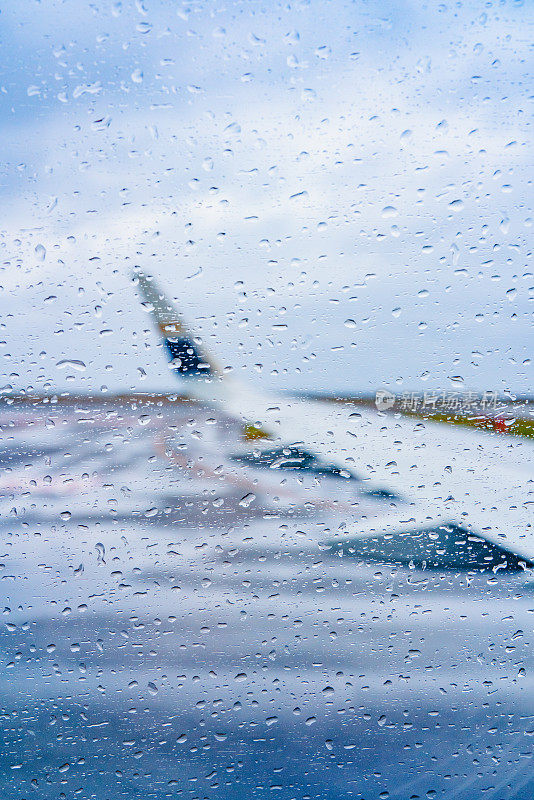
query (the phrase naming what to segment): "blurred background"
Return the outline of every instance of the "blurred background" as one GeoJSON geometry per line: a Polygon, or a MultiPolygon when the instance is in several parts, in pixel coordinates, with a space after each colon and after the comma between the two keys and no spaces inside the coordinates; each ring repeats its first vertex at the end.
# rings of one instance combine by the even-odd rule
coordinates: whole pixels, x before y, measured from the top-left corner
{"type": "MultiPolygon", "coordinates": [[[[532,475],[534,425],[531,396],[532,267],[531,263],[532,125],[532,2],[441,3],[325,0],[279,2],[19,0],[1,7],[2,218],[0,225],[0,798],[12,800],[253,800],[269,796],[302,800],[531,800],[534,725],[532,475]],[[162,340],[131,276],[136,267],[155,277],[218,363],[251,385],[210,406],[179,395],[221,388],[170,372],[162,340]],[[264,397],[253,388],[361,398],[359,403],[264,397]],[[424,415],[409,398],[432,396],[424,415]],[[433,390],[453,404],[438,408],[433,390]]],[[[181,327],[174,351],[196,355],[181,327]]]]}
{"type": "Polygon", "coordinates": [[[397,391],[441,387],[528,393],[531,384],[528,339],[532,324],[528,303],[533,284],[528,237],[532,220],[527,200],[532,190],[530,35],[531,3],[307,2],[189,2],[36,2],[24,0],[2,8],[2,258],[0,305],[3,356],[1,387],[16,392],[166,391],[175,387],[146,314],[136,301],[130,273],[135,264],[154,274],[225,363],[269,388],[358,394],[385,384],[397,391]]]}

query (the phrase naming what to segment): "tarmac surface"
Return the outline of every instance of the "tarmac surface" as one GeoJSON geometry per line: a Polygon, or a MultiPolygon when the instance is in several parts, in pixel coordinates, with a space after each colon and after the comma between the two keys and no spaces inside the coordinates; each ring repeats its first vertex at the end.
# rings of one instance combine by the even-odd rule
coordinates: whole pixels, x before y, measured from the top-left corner
{"type": "Polygon", "coordinates": [[[0,796],[6,800],[76,798],[101,800],[175,798],[236,800],[270,796],[299,799],[414,800],[420,798],[530,800],[534,795],[534,695],[532,637],[534,582],[531,571],[474,573],[419,569],[375,560],[371,563],[334,552],[324,543],[395,505],[391,498],[371,496],[363,484],[338,477],[267,469],[237,461],[238,424],[201,405],[102,405],[3,408],[1,412],[0,561],[2,624],[0,628],[0,705],[1,719],[0,796]]]}

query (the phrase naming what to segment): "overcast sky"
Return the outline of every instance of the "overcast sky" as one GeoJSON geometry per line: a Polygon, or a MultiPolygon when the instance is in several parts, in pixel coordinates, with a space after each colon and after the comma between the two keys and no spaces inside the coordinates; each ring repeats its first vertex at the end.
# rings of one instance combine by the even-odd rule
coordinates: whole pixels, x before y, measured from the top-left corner
{"type": "Polygon", "coordinates": [[[260,386],[353,393],[386,386],[398,391],[438,387],[527,392],[532,389],[532,210],[532,3],[515,2],[472,3],[374,2],[172,2],[168,0],[105,2],[10,0],[0,14],[2,45],[2,196],[0,297],[2,385],[39,391],[162,390],[178,387],[130,277],[135,264],[155,275],[222,361],[260,386]]]}

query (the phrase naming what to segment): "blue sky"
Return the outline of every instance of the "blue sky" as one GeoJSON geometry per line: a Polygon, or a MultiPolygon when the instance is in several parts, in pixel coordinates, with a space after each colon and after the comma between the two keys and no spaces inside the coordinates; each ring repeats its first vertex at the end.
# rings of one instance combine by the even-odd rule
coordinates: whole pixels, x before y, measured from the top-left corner
{"type": "Polygon", "coordinates": [[[263,387],[351,392],[377,388],[450,388],[461,376],[466,389],[528,391],[532,385],[529,341],[532,328],[531,198],[532,194],[532,5],[527,3],[231,2],[20,2],[2,7],[2,200],[0,297],[2,385],[39,390],[170,390],[176,386],[129,276],[135,264],[154,274],[225,363],[263,387]],[[85,362],[85,369],[72,369],[59,363],[73,359],[85,362]]]}

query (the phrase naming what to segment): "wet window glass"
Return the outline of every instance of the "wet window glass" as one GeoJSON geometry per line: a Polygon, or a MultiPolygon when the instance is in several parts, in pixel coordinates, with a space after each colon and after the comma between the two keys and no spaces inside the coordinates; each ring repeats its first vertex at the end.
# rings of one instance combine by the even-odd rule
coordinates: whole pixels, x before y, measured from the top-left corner
{"type": "Polygon", "coordinates": [[[532,317],[532,5],[527,2],[399,3],[305,0],[278,2],[21,0],[2,7],[2,207],[0,279],[0,718],[0,797],[16,800],[240,800],[272,796],[287,800],[532,800],[534,715],[532,632],[534,605],[532,317]]]}

